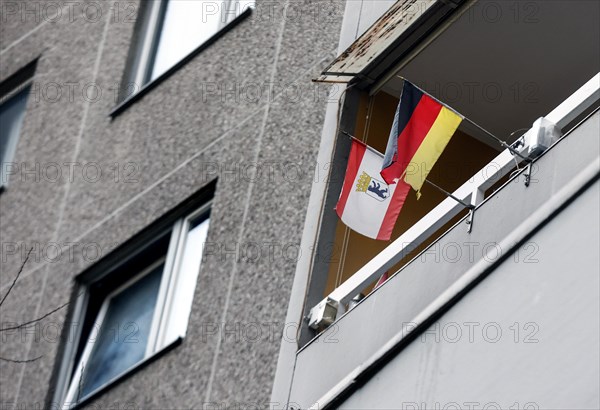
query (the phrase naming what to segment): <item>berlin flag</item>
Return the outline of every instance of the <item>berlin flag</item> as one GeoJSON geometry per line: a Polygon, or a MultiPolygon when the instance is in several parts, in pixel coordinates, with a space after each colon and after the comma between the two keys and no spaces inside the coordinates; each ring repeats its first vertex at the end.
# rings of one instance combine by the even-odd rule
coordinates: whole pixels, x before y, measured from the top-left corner
{"type": "Polygon", "coordinates": [[[336,211],[342,222],[355,231],[370,238],[381,240],[389,240],[396,221],[411,186],[403,181],[390,185],[386,184],[380,174],[383,163],[383,155],[358,140],[353,139],[344,182],[340,197],[336,207],[336,211]]]}

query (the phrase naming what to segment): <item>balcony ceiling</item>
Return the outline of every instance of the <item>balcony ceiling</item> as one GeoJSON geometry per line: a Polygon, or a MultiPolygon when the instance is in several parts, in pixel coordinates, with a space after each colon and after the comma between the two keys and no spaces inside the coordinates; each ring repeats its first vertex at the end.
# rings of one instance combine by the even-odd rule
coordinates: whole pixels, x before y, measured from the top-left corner
{"type": "MultiPolygon", "coordinates": [[[[500,137],[512,140],[510,133],[520,128],[529,128],[534,120],[548,113],[600,70],[600,2],[585,0],[565,0],[532,2],[486,1],[477,3],[460,17],[402,68],[399,74],[415,83],[500,137]]],[[[394,78],[382,90],[398,96],[402,79],[394,78]]]]}

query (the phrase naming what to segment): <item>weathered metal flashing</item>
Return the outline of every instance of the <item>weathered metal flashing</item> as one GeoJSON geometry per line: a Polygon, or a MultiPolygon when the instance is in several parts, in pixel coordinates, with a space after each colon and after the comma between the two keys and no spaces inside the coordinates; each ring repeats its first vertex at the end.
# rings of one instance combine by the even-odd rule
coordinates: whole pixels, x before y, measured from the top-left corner
{"type": "Polygon", "coordinates": [[[364,80],[369,84],[375,82],[380,74],[401,58],[405,51],[409,49],[424,36],[444,18],[456,9],[459,3],[448,0],[399,0],[361,36],[343,52],[313,81],[320,82],[338,82],[347,83],[357,79],[364,80]]]}

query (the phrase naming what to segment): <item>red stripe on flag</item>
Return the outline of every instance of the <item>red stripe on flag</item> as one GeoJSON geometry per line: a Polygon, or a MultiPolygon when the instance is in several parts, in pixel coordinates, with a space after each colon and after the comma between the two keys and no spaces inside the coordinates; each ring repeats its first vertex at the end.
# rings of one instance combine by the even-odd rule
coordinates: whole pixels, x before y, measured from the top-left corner
{"type": "Polygon", "coordinates": [[[347,201],[352,189],[361,163],[367,147],[364,143],[353,139],[345,176],[345,178],[339,200],[335,208],[338,215],[341,218],[347,201]]]}
{"type": "Polygon", "coordinates": [[[411,186],[402,179],[401,178],[396,185],[393,196],[392,196],[381,226],[377,236],[377,240],[388,240],[391,238],[392,232],[399,214],[410,191],[411,186]]]}
{"type": "Polygon", "coordinates": [[[387,168],[381,171],[381,175],[388,184],[393,183],[395,179],[399,179],[403,175],[411,160],[437,118],[443,106],[427,95],[423,95],[406,126],[402,131],[398,138],[398,145],[397,158],[394,159],[394,163],[387,168]]]}

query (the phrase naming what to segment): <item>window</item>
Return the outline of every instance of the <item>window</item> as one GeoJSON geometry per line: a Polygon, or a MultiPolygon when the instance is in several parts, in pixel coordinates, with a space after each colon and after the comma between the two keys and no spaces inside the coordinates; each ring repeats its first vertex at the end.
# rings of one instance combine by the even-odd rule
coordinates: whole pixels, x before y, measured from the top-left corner
{"type": "Polygon", "coordinates": [[[129,255],[120,255],[116,258],[124,262],[95,276],[100,276],[83,283],[84,306],[75,315],[76,323],[80,323],[78,342],[71,350],[71,365],[62,370],[71,376],[65,378],[63,408],[68,409],[90,397],[157,354],[175,345],[185,337],[209,225],[209,205],[204,205],[199,209],[161,229],[155,237],[129,255]]]}
{"type": "Polygon", "coordinates": [[[254,4],[254,0],[159,0],[145,3],[144,8],[141,12],[137,32],[137,39],[130,54],[129,71],[126,77],[122,100],[136,93],[144,86],[160,77],[183,60],[197,52],[225,27],[250,9],[254,4]]]}
{"type": "Polygon", "coordinates": [[[111,293],[105,300],[98,315],[79,365],[76,370],[75,380],[81,382],[72,384],[68,397],[85,397],[108,381],[142,360],[148,347],[152,317],[155,310],[162,272],[164,268],[164,258],[151,266],[136,279],[111,293]],[[121,330],[132,330],[124,337],[118,336],[121,330]]]}
{"type": "Polygon", "coordinates": [[[0,104],[0,159],[1,163],[0,176],[0,189],[6,185],[8,181],[8,175],[4,175],[9,164],[13,159],[23,120],[30,88],[30,85],[20,88],[16,93],[9,94],[8,98],[0,104]]]}

